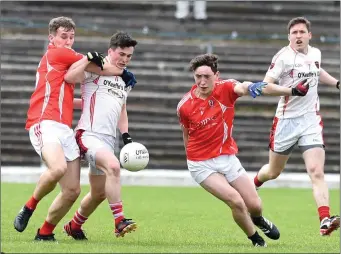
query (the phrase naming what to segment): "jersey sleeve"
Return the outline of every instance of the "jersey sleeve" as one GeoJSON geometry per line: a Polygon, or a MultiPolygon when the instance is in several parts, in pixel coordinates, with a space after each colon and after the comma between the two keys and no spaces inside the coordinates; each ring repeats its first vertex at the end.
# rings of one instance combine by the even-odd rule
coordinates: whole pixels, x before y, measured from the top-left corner
{"type": "Polygon", "coordinates": [[[52,50],[48,57],[49,62],[54,66],[60,66],[62,69],[67,68],[67,69],[74,63],[82,59],[84,55],[78,53],[72,49],[66,48],[57,48],[53,50],[52,50]]]}
{"type": "Polygon", "coordinates": [[[282,52],[278,52],[273,58],[266,74],[266,76],[268,76],[277,80],[278,80],[283,72],[285,67],[284,62],[283,56],[282,52]]]}
{"type": "Polygon", "coordinates": [[[222,90],[223,102],[224,100],[226,104],[232,103],[233,105],[234,103],[240,96],[236,93],[235,94],[234,88],[237,83],[239,83],[239,81],[232,79],[228,79],[226,80],[222,80],[217,83],[217,85],[221,87],[222,90]]]}
{"type": "Polygon", "coordinates": [[[185,113],[185,108],[183,107],[183,103],[181,106],[181,100],[180,103],[178,105],[177,110],[177,114],[179,122],[180,125],[185,128],[188,129],[189,127],[188,119],[185,113]]]}

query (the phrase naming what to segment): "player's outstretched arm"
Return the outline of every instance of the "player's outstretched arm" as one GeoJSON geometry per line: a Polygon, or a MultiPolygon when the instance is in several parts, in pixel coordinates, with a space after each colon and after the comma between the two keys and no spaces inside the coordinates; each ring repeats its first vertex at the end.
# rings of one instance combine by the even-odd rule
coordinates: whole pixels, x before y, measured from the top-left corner
{"type": "Polygon", "coordinates": [[[123,72],[123,69],[121,69],[116,66],[109,64],[111,63],[105,62],[103,66],[103,71],[94,64],[89,64],[86,68],[85,70],[89,72],[94,73],[101,76],[121,76],[123,72]]]}
{"type": "Polygon", "coordinates": [[[245,81],[242,83],[241,83],[237,81],[236,80],[234,88],[234,92],[240,96],[250,95],[251,96],[254,98],[262,95],[262,89],[268,84],[265,82],[259,82],[253,83],[249,81],[245,81]]]}
{"type": "Polygon", "coordinates": [[[320,77],[319,79],[321,83],[332,86],[336,86],[339,90],[340,89],[339,86],[339,80],[338,80],[331,76],[328,72],[321,68],[320,73],[320,77]]]}
{"type": "Polygon", "coordinates": [[[64,77],[64,80],[69,83],[73,84],[76,83],[80,83],[84,81],[85,77],[84,71],[86,67],[87,66],[88,66],[90,62],[88,60],[86,56],[85,56],[80,60],[71,65],[64,77]]]}
{"type": "Polygon", "coordinates": [[[280,85],[275,84],[275,79],[271,77],[267,76],[266,76],[263,82],[267,82],[267,86],[263,88],[262,89],[262,95],[271,96],[305,96],[307,93],[309,89],[309,84],[310,80],[309,79],[305,80],[302,81],[292,88],[279,86],[280,85]]]}

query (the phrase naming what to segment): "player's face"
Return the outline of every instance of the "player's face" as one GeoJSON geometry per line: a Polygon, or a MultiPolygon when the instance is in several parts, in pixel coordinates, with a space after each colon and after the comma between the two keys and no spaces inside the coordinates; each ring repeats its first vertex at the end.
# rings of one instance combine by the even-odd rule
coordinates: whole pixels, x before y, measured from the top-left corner
{"type": "Polygon", "coordinates": [[[288,36],[290,43],[291,47],[292,47],[296,50],[304,53],[306,50],[310,40],[312,36],[311,32],[308,32],[308,30],[305,24],[301,23],[299,24],[297,24],[291,27],[290,32],[288,36]]]}
{"type": "Polygon", "coordinates": [[[59,27],[55,35],[51,34],[49,36],[49,41],[57,47],[60,48],[64,47],[68,48],[72,48],[72,46],[74,42],[75,31],[73,29],[68,31],[63,27],[59,27]]]}
{"type": "Polygon", "coordinates": [[[114,49],[110,48],[108,51],[108,54],[111,64],[116,66],[121,69],[125,68],[129,63],[132,57],[134,51],[134,47],[127,47],[123,48],[119,47],[114,49]]]}
{"type": "Polygon", "coordinates": [[[205,97],[209,96],[212,92],[214,87],[215,81],[217,80],[219,72],[214,73],[211,68],[212,67],[206,66],[199,66],[194,72],[194,77],[196,86],[197,85],[199,94],[205,97]]]}

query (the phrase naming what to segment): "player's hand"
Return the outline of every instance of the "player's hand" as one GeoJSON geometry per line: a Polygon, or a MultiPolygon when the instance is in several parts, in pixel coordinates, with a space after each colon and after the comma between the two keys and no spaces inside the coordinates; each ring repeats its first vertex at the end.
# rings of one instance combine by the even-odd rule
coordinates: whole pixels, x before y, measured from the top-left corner
{"type": "Polygon", "coordinates": [[[135,86],[137,82],[135,77],[134,74],[126,69],[124,69],[122,74],[121,76],[126,85],[125,87],[131,86],[133,89],[134,87],[135,86]]]}
{"type": "Polygon", "coordinates": [[[124,145],[125,145],[129,143],[132,143],[133,141],[131,137],[128,133],[124,133],[122,134],[122,138],[124,145]]]}
{"type": "Polygon", "coordinates": [[[104,57],[101,53],[95,52],[89,52],[86,54],[88,61],[89,61],[94,63],[102,69],[100,70],[103,70],[104,62],[104,57]]]}
{"type": "Polygon", "coordinates": [[[256,96],[261,96],[262,94],[262,89],[266,87],[268,83],[266,82],[257,82],[255,83],[251,83],[248,87],[249,94],[254,98],[258,97],[256,96]]]}
{"type": "Polygon", "coordinates": [[[296,87],[292,88],[292,95],[295,96],[305,96],[307,93],[309,89],[309,83],[311,80],[306,79],[298,83],[296,87]]]}

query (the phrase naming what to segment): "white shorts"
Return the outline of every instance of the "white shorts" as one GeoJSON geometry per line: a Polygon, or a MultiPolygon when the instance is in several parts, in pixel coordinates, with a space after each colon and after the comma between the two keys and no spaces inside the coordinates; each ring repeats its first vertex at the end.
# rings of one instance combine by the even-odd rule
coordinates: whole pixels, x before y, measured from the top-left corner
{"type": "Polygon", "coordinates": [[[79,146],[80,150],[81,158],[84,158],[89,164],[90,174],[95,175],[104,175],[105,173],[101,170],[96,167],[96,154],[99,149],[105,148],[111,151],[115,156],[115,148],[114,150],[115,142],[115,137],[109,135],[96,133],[82,130],[76,130],[76,140],[79,146]]]}
{"type": "Polygon", "coordinates": [[[187,164],[191,175],[198,184],[199,184],[209,177],[213,173],[220,173],[224,175],[229,183],[235,180],[245,172],[245,170],[242,166],[238,158],[234,155],[220,155],[218,157],[202,161],[195,161],[187,160],[187,164]]]}
{"type": "Polygon", "coordinates": [[[80,156],[80,151],[75,139],[73,130],[66,125],[52,120],[44,120],[39,123],[32,125],[29,130],[29,135],[31,143],[35,150],[41,158],[42,149],[44,144],[51,143],[57,143],[61,145],[64,152],[65,157],[66,161],[72,161],[76,159],[80,156]]]}
{"type": "Polygon", "coordinates": [[[300,148],[309,147],[324,147],[323,132],[323,124],[321,116],[316,114],[317,113],[311,112],[295,118],[282,119],[274,118],[272,128],[270,134],[270,139],[269,148],[273,151],[279,153],[285,154],[289,154],[294,147],[296,142],[300,148]]]}

